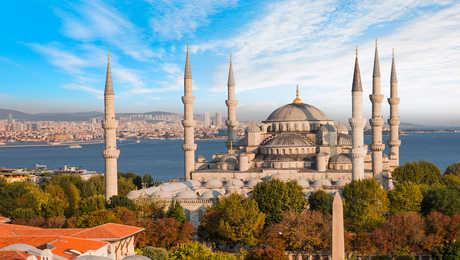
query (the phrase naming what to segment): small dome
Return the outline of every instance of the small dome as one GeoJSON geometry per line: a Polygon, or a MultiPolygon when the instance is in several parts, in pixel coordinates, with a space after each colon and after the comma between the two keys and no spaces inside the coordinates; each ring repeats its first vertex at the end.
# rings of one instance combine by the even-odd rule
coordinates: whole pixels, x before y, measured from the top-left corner
{"type": "Polygon", "coordinates": [[[272,112],[266,120],[266,122],[274,122],[295,121],[321,121],[328,120],[326,114],[317,108],[311,105],[303,103],[297,104],[292,103],[283,106],[279,108],[272,112]]]}
{"type": "Polygon", "coordinates": [[[217,179],[210,179],[212,180],[208,180],[204,186],[207,188],[221,188],[223,186],[221,181],[217,179]]]}
{"type": "Polygon", "coordinates": [[[201,182],[200,182],[196,180],[188,180],[190,181],[185,181],[184,184],[185,184],[189,187],[193,189],[201,187],[201,182]]]}
{"type": "Polygon", "coordinates": [[[284,134],[274,138],[267,142],[264,146],[267,147],[298,147],[313,146],[307,139],[295,134],[284,134]]]}
{"type": "Polygon", "coordinates": [[[222,195],[220,192],[213,190],[209,190],[207,191],[206,191],[199,197],[203,199],[208,199],[217,198],[222,195]]]}
{"type": "Polygon", "coordinates": [[[332,156],[330,160],[331,163],[344,164],[350,164],[352,163],[350,157],[346,154],[337,154],[333,156],[332,156]]]}
{"type": "Polygon", "coordinates": [[[183,182],[173,182],[171,183],[164,183],[159,186],[158,186],[160,191],[163,192],[169,192],[174,193],[178,192],[182,190],[188,189],[188,186],[183,182]]]}
{"type": "Polygon", "coordinates": [[[198,155],[197,160],[197,162],[206,162],[206,159],[204,155],[198,155]]]}
{"type": "Polygon", "coordinates": [[[284,174],[277,173],[277,174],[272,175],[268,178],[270,179],[268,180],[277,179],[281,181],[290,181],[289,174],[284,174]]]}
{"type": "Polygon", "coordinates": [[[239,179],[231,179],[226,182],[225,187],[233,188],[237,188],[245,186],[244,185],[244,183],[239,179]]]}
{"type": "Polygon", "coordinates": [[[251,179],[247,184],[248,187],[250,188],[254,188],[258,183],[262,182],[262,180],[260,179],[253,178],[255,179],[251,179]]]}
{"type": "Polygon", "coordinates": [[[320,180],[316,180],[313,184],[312,186],[315,187],[330,186],[331,186],[331,184],[330,180],[326,179],[318,179],[320,180]]]}
{"type": "Polygon", "coordinates": [[[339,186],[344,186],[352,181],[349,180],[341,179],[339,180],[337,180],[334,184],[334,185],[339,186]]]}
{"type": "Polygon", "coordinates": [[[297,182],[302,188],[309,188],[310,186],[310,184],[308,180],[304,179],[298,179],[297,182]]]}
{"type": "Polygon", "coordinates": [[[175,197],[179,199],[179,198],[182,199],[196,199],[198,197],[194,191],[190,190],[186,190],[182,191],[178,193],[177,193],[175,197]]]}
{"type": "Polygon", "coordinates": [[[140,191],[138,190],[132,190],[134,191],[130,191],[126,196],[128,199],[133,200],[138,198],[140,194],[140,191]]]}

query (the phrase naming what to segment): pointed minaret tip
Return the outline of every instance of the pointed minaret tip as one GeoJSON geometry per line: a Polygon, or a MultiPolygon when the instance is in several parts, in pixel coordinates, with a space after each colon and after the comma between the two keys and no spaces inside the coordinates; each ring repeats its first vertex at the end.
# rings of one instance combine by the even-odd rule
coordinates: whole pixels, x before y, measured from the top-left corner
{"type": "Polygon", "coordinates": [[[300,98],[299,88],[299,84],[297,84],[296,89],[296,97],[293,101],[294,104],[302,104],[302,102],[300,98]]]}
{"type": "Polygon", "coordinates": [[[362,92],[363,91],[361,82],[359,65],[358,58],[358,47],[356,47],[356,55],[354,72],[353,79],[352,88],[352,92],[358,91],[362,92]]]}
{"type": "Polygon", "coordinates": [[[392,52],[392,59],[391,74],[390,79],[391,77],[391,82],[397,82],[397,78],[395,64],[395,51],[393,47],[392,52]]]}
{"type": "Polygon", "coordinates": [[[232,63],[232,54],[230,54],[229,70],[228,81],[228,86],[234,86],[235,84],[234,76],[233,72],[232,63]]]}
{"type": "Polygon", "coordinates": [[[114,95],[114,91],[113,86],[111,72],[110,57],[110,53],[108,53],[107,63],[106,80],[105,88],[104,93],[106,95],[114,95]]]}
{"type": "Polygon", "coordinates": [[[185,69],[184,78],[192,79],[191,68],[190,62],[189,49],[189,43],[187,40],[186,55],[186,60],[185,69]]]}
{"type": "Polygon", "coordinates": [[[378,46],[378,41],[376,38],[375,45],[375,49],[374,64],[373,77],[380,77],[379,61],[378,46]]]}
{"type": "Polygon", "coordinates": [[[355,49],[355,56],[357,60],[358,57],[358,46],[356,46],[355,49]]]}

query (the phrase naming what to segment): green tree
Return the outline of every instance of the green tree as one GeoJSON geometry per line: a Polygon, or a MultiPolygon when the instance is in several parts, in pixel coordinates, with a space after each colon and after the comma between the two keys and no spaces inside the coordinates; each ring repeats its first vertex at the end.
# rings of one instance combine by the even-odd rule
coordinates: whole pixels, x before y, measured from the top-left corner
{"type": "Polygon", "coordinates": [[[454,175],[458,177],[460,177],[460,162],[457,162],[447,167],[444,173],[444,175],[454,175]]]}
{"type": "Polygon", "coordinates": [[[425,216],[426,215],[433,211],[437,211],[450,216],[454,214],[460,214],[460,187],[453,188],[449,187],[438,187],[425,191],[423,199],[421,204],[422,212],[425,216]]]}
{"type": "Polygon", "coordinates": [[[186,219],[186,215],[185,217],[184,211],[180,203],[175,200],[172,200],[168,209],[167,214],[166,212],[166,217],[171,218],[173,218],[180,222],[184,222],[186,219]]]}
{"type": "Polygon", "coordinates": [[[256,202],[252,198],[244,199],[238,194],[234,193],[229,196],[219,200],[211,206],[203,217],[198,232],[199,236],[204,240],[219,243],[225,243],[233,246],[238,245],[246,245],[253,246],[258,242],[258,238],[263,228],[265,218],[264,214],[260,212],[256,202]]]}
{"type": "Polygon", "coordinates": [[[283,251],[276,249],[268,247],[269,248],[251,250],[245,259],[248,260],[287,260],[288,258],[283,251]]]}
{"type": "Polygon", "coordinates": [[[443,181],[446,186],[452,188],[460,188],[460,177],[458,177],[457,175],[449,174],[448,174],[443,176],[443,181]]]}
{"type": "Polygon", "coordinates": [[[136,176],[133,180],[134,185],[138,188],[136,189],[140,189],[144,188],[142,186],[143,181],[141,176],[136,176]]]}
{"type": "Polygon", "coordinates": [[[407,162],[405,165],[397,167],[392,174],[393,180],[396,183],[408,182],[412,182],[416,184],[423,184],[430,185],[442,183],[442,174],[440,169],[434,164],[430,162],[426,161],[415,161],[411,162],[407,162]]]}
{"type": "Polygon", "coordinates": [[[252,197],[257,203],[259,208],[265,215],[267,224],[278,223],[281,221],[283,212],[288,210],[295,211],[299,213],[305,208],[306,200],[304,197],[305,195],[302,191],[302,187],[294,181],[286,183],[276,179],[274,179],[267,182],[258,183],[253,190],[252,197]]]}
{"type": "Polygon", "coordinates": [[[121,222],[115,215],[112,211],[104,209],[100,210],[99,210],[91,212],[90,213],[79,216],[76,221],[76,226],[81,228],[86,227],[92,227],[100,225],[107,223],[119,223],[121,222]]]}
{"type": "Polygon", "coordinates": [[[153,182],[153,180],[150,174],[146,173],[143,177],[143,182],[145,187],[149,187],[152,186],[153,182]]]}
{"type": "Polygon", "coordinates": [[[308,198],[309,207],[310,209],[315,211],[319,211],[325,214],[331,215],[332,213],[332,207],[333,197],[329,194],[325,192],[322,190],[318,190],[313,192],[312,192],[308,198]]]}
{"type": "Polygon", "coordinates": [[[451,243],[446,243],[446,245],[436,248],[433,253],[434,258],[438,260],[456,260],[460,259],[460,239],[456,241],[451,243]]]}
{"type": "Polygon", "coordinates": [[[165,249],[161,248],[151,247],[153,246],[148,246],[143,248],[142,249],[142,255],[148,257],[153,260],[168,260],[168,253],[165,249]]]}
{"type": "Polygon", "coordinates": [[[420,212],[421,210],[421,204],[423,197],[422,191],[418,185],[411,182],[403,182],[395,185],[394,189],[388,192],[388,197],[390,201],[390,210],[392,214],[395,214],[409,211],[420,212]]]}
{"type": "Polygon", "coordinates": [[[148,198],[139,198],[135,200],[136,211],[137,217],[142,218],[157,219],[164,218],[165,216],[165,212],[164,205],[161,204],[156,201],[152,200],[148,198]]]}
{"type": "Polygon", "coordinates": [[[134,202],[125,196],[119,195],[115,195],[110,198],[110,200],[109,205],[108,203],[109,208],[123,207],[127,208],[131,210],[135,210],[136,208],[134,202]]]}
{"type": "Polygon", "coordinates": [[[80,196],[80,192],[76,185],[70,182],[67,182],[63,184],[63,189],[66,195],[67,199],[69,203],[69,207],[66,211],[66,216],[73,216],[78,208],[81,197],[80,196]]]}
{"type": "Polygon", "coordinates": [[[354,181],[346,185],[343,190],[345,224],[348,230],[355,232],[366,231],[371,231],[378,225],[384,222],[385,218],[384,214],[388,213],[389,207],[389,203],[386,192],[374,178],[354,181]]]}
{"type": "Polygon", "coordinates": [[[104,196],[102,195],[93,195],[93,196],[80,200],[79,205],[78,213],[79,215],[83,215],[91,212],[99,210],[106,209],[106,201],[104,196]]]}
{"type": "Polygon", "coordinates": [[[136,189],[136,188],[132,181],[128,179],[123,177],[119,177],[118,180],[118,195],[122,196],[126,196],[129,192],[136,189]]]}
{"type": "Polygon", "coordinates": [[[173,260],[183,260],[181,259],[188,260],[202,260],[209,259],[209,258],[213,253],[211,249],[200,243],[196,241],[192,241],[194,242],[184,243],[180,244],[173,248],[170,253],[170,259],[173,260]]]}

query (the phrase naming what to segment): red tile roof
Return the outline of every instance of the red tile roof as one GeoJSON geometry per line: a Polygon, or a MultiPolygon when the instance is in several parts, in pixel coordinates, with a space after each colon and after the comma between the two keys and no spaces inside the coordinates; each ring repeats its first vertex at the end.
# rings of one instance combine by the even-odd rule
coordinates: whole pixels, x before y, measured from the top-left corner
{"type": "Polygon", "coordinates": [[[1,215],[0,216],[0,223],[4,223],[12,221],[10,219],[1,215]]]}
{"type": "Polygon", "coordinates": [[[0,259],[9,260],[26,260],[29,255],[30,257],[30,255],[23,251],[17,250],[4,250],[6,251],[0,250],[0,259]]]}
{"type": "Polygon", "coordinates": [[[131,236],[143,231],[144,228],[133,226],[118,224],[112,223],[108,223],[91,228],[85,229],[81,231],[74,234],[73,237],[85,238],[90,239],[105,240],[109,241],[118,240],[131,236]]]}

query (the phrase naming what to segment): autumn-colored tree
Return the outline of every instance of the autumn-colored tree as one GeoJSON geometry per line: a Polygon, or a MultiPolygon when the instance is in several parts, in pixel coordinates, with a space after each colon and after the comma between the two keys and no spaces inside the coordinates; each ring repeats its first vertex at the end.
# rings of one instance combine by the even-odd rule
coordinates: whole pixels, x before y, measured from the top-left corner
{"type": "Polygon", "coordinates": [[[434,164],[430,162],[426,161],[414,161],[412,162],[408,162],[402,166],[397,167],[392,174],[393,181],[396,183],[408,182],[412,182],[416,184],[424,184],[429,185],[438,184],[442,182],[442,174],[440,169],[434,164]]]}
{"type": "Polygon", "coordinates": [[[327,214],[331,215],[332,213],[332,207],[333,197],[329,194],[325,192],[322,190],[319,190],[312,192],[308,198],[308,201],[310,210],[319,211],[323,213],[323,214],[327,214]]]}
{"type": "Polygon", "coordinates": [[[257,202],[259,209],[266,215],[266,224],[278,223],[281,221],[283,212],[288,210],[300,213],[305,208],[306,204],[305,194],[303,193],[302,188],[296,181],[285,182],[275,179],[269,181],[258,183],[255,187],[252,193],[252,198],[257,202]]]}
{"type": "Polygon", "coordinates": [[[166,218],[157,220],[147,219],[141,219],[138,224],[146,229],[144,232],[138,235],[137,242],[137,247],[141,248],[147,246],[163,247],[168,249],[173,247],[181,243],[187,242],[191,240],[194,233],[195,233],[194,228],[192,224],[188,222],[183,223],[171,218],[166,218]]]}
{"type": "Polygon", "coordinates": [[[165,249],[161,248],[151,247],[153,246],[149,246],[142,248],[142,255],[147,257],[151,259],[152,260],[168,260],[168,253],[165,249]]]}
{"type": "Polygon", "coordinates": [[[460,259],[460,240],[456,240],[458,241],[447,243],[445,244],[436,248],[433,253],[434,259],[439,260],[456,260],[460,259]]]}
{"type": "Polygon", "coordinates": [[[287,260],[288,256],[281,250],[268,247],[269,248],[260,249],[256,249],[249,252],[245,259],[246,260],[287,260]]]}
{"type": "Polygon", "coordinates": [[[290,211],[285,212],[280,223],[269,225],[264,232],[264,242],[271,247],[285,251],[307,251],[312,252],[320,250],[329,250],[331,243],[331,222],[330,215],[324,215],[318,211],[305,210],[301,213],[290,211]]]}
{"type": "Polygon", "coordinates": [[[458,177],[460,177],[460,162],[457,162],[447,167],[444,173],[444,175],[454,175],[458,177]]]}
{"type": "Polygon", "coordinates": [[[346,230],[345,235],[345,242],[346,252],[349,252],[352,256],[353,254],[360,255],[374,255],[377,251],[377,249],[374,244],[373,239],[373,233],[369,232],[364,232],[354,233],[346,230]]]}
{"type": "Polygon", "coordinates": [[[388,197],[390,201],[390,210],[392,214],[396,214],[409,211],[420,212],[421,210],[421,204],[423,197],[422,192],[417,184],[410,182],[402,182],[396,184],[394,189],[388,192],[388,197]]]}
{"type": "Polygon", "coordinates": [[[426,215],[433,211],[437,211],[447,215],[460,214],[460,187],[438,187],[428,190],[424,193],[424,197],[421,204],[422,214],[426,215]]]}
{"type": "Polygon", "coordinates": [[[168,209],[167,214],[166,212],[166,217],[171,218],[173,218],[180,222],[184,222],[186,219],[186,215],[185,217],[184,211],[182,207],[178,201],[174,200],[172,200],[168,209]]]}
{"type": "Polygon", "coordinates": [[[66,222],[66,218],[63,216],[57,216],[55,217],[51,217],[46,220],[45,227],[52,228],[63,228],[66,222]]]}
{"type": "Polygon", "coordinates": [[[199,236],[206,241],[220,243],[224,243],[231,246],[244,245],[254,246],[258,242],[258,238],[263,228],[265,218],[264,214],[260,212],[256,202],[251,198],[243,199],[243,197],[236,193],[234,193],[229,196],[221,199],[217,202],[213,204],[203,217],[198,232],[199,236]]]}
{"type": "Polygon", "coordinates": [[[157,202],[148,198],[139,198],[134,201],[136,209],[135,211],[138,218],[160,219],[165,217],[165,212],[164,205],[157,202]]]}
{"type": "Polygon", "coordinates": [[[374,178],[353,181],[345,186],[343,190],[344,206],[344,218],[346,227],[349,231],[356,232],[369,232],[385,221],[385,215],[389,210],[389,201],[386,192],[374,178]]]}
{"type": "Polygon", "coordinates": [[[137,226],[137,219],[135,213],[129,209],[124,207],[118,207],[112,210],[115,216],[119,219],[122,224],[135,226],[136,224],[137,226]]]}
{"type": "Polygon", "coordinates": [[[442,247],[446,242],[449,243],[456,240],[460,239],[460,215],[457,214],[452,216],[445,215],[439,212],[431,212],[428,216],[427,214],[425,221],[426,225],[425,230],[426,234],[426,238],[424,244],[425,250],[430,251],[434,250],[437,247],[442,247]]]}
{"type": "Polygon", "coordinates": [[[100,225],[107,223],[121,223],[120,219],[117,218],[114,213],[110,210],[102,209],[103,210],[99,210],[88,213],[77,217],[76,224],[77,227],[92,227],[100,225]]]}
{"type": "Polygon", "coordinates": [[[460,188],[460,177],[456,175],[452,174],[445,174],[443,177],[443,182],[447,187],[452,188],[460,188]]]}
{"type": "Polygon", "coordinates": [[[380,253],[393,256],[397,256],[412,255],[423,252],[423,245],[425,237],[424,229],[425,225],[423,217],[413,211],[406,213],[389,217],[388,221],[374,231],[373,240],[380,253]]]}

